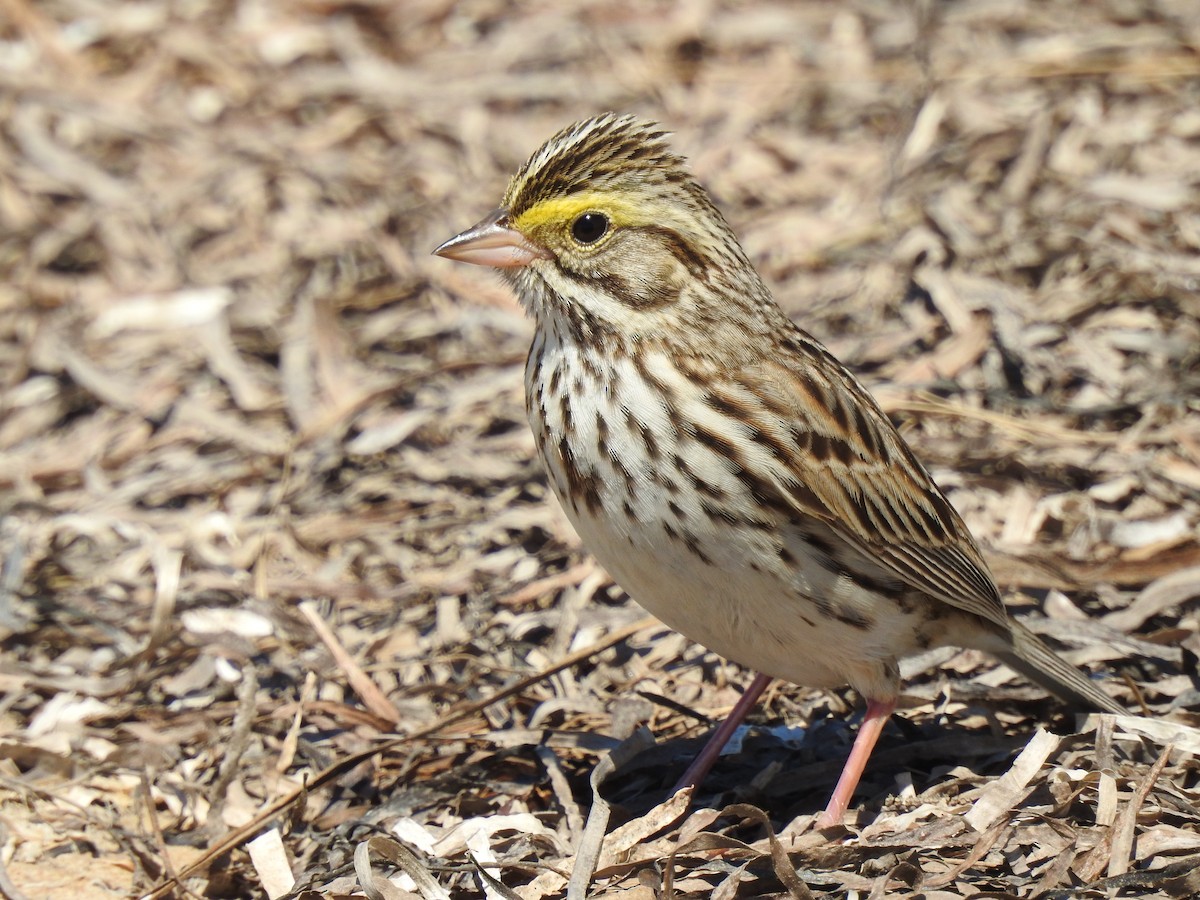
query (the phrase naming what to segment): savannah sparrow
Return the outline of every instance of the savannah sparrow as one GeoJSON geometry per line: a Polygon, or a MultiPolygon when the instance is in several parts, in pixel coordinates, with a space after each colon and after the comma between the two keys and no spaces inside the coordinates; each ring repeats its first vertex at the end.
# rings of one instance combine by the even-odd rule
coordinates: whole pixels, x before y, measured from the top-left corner
{"type": "Polygon", "coordinates": [[[866,717],[820,824],[839,823],[899,692],[898,658],[938,645],[986,650],[1070,703],[1117,713],[1122,708],[1007,614],[997,588],[965,524],[864,387],[818,341],[795,325],[778,307],[720,212],[657,127],[629,116],[607,114],[567,127],[539,148],[512,179],[500,208],[435,250],[442,257],[499,268],[537,324],[525,374],[528,416],[550,483],[586,546],[630,595],[669,625],[709,648],[760,673],[680,783],[696,785],[772,677],[821,688],[849,684],[867,699],[866,717]]]}

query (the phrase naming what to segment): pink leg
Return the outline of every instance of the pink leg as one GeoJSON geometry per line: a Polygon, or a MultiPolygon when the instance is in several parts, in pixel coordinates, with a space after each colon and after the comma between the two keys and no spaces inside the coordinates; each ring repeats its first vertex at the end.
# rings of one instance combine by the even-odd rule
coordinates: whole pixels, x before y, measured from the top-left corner
{"type": "Polygon", "coordinates": [[[853,744],[852,750],[825,811],[817,821],[817,828],[825,828],[841,824],[846,810],[880,734],[896,705],[895,700],[881,701],[868,699],[866,715],[853,744]]]}
{"type": "Polygon", "coordinates": [[[673,789],[672,795],[685,787],[698,787],[712,767],[723,749],[749,712],[754,707],[761,695],[772,679],[769,675],[757,674],[754,679],[724,721],[720,725],[673,789]]]}

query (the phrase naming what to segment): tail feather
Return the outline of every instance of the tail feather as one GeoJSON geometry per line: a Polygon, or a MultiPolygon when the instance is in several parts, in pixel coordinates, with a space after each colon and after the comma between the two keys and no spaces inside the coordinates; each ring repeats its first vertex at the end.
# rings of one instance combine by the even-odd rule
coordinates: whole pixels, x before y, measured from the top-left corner
{"type": "Polygon", "coordinates": [[[1106,694],[1094,683],[1085,677],[1079,670],[1049,648],[1036,636],[1018,621],[1010,620],[1012,639],[1012,649],[995,653],[1001,660],[1034,682],[1075,707],[1119,714],[1128,712],[1106,694]]]}

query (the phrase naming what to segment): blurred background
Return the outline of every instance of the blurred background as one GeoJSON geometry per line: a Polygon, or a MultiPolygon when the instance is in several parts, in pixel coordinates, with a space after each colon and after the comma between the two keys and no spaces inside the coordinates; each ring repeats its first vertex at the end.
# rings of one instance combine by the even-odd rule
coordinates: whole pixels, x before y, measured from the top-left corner
{"type": "MultiPolygon", "coordinates": [[[[1,0],[0,36],[0,813],[8,875],[31,896],[127,895],[167,877],[313,771],[532,672],[642,615],[588,560],[547,492],[524,417],[521,370],[533,329],[495,274],[430,257],[432,248],[494,208],[515,168],[561,126],[604,110],[631,111],[668,126],[787,311],[850,365],[877,394],[980,538],[1015,609],[1048,615],[1053,638],[1089,618],[1131,638],[1076,650],[1075,661],[1109,664],[1160,646],[1172,668],[1128,665],[1148,704],[1168,704],[1189,688],[1200,580],[1200,10],[1194,0],[883,2],[634,2],[167,0],[1,0]],[[380,693],[369,703],[346,673],[355,665],[380,693]]],[[[568,856],[572,804],[544,788],[548,765],[583,799],[597,747],[555,750],[562,763],[514,761],[502,750],[541,728],[575,735],[616,733],[612,711],[639,688],[714,715],[730,706],[748,675],[659,628],[475,717],[451,735],[363,765],[314,796],[284,840],[299,882],[333,895],[351,890],[355,826],[404,815],[430,829],[504,809],[533,810],[563,840],[528,852],[544,862],[568,856]]],[[[833,713],[829,753],[839,766],[854,698],[781,686],[761,714],[774,723],[833,713]]],[[[204,896],[244,896],[261,888],[241,850],[191,883],[204,896]]],[[[701,733],[694,719],[648,703],[634,710],[662,738],[701,733]]],[[[958,654],[950,668],[1020,693],[976,656],[958,654]]],[[[935,732],[936,672],[912,719],[935,732]]],[[[819,779],[788,802],[810,810],[829,790],[819,779]]],[[[1003,772],[1003,752],[978,771],[1003,772]]]]}

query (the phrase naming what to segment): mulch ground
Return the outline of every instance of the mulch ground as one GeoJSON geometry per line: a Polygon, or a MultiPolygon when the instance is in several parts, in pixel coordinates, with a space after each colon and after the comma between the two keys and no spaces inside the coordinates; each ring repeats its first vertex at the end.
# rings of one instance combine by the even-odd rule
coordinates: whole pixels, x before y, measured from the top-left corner
{"type": "Polygon", "coordinates": [[[1200,895],[1200,606],[1200,7],[1193,1],[665,3],[379,2],[0,0],[0,892],[11,898],[154,896],[583,897],[1190,897],[1200,895]],[[516,165],[561,125],[606,109],[637,112],[669,126],[788,312],[862,375],[979,536],[1014,612],[1106,683],[1131,715],[1077,718],[984,655],[948,650],[906,662],[906,688],[843,831],[812,831],[854,734],[859,698],[777,683],[691,806],[668,792],[707,730],[752,676],[654,623],[591,562],[547,492],[524,417],[521,370],[532,327],[495,275],[432,258],[429,250],[494,207],[516,165]]]}

